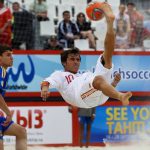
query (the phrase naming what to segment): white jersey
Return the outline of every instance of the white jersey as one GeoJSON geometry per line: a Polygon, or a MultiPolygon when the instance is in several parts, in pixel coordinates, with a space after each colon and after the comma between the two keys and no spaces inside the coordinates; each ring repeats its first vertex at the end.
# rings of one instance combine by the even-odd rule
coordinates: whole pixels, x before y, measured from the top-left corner
{"type": "Polygon", "coordinates": [[[62,71],[56,71],[53,73],[47,78],[43,81],[48,81],[50,84],[50,88],[56,88],[61,94],[65,101],[72,105],[83,108],[88,108],[97,106],[102,104],[106,102],[108,98],[108,97],[103,94],[102,92],[97,90],[93,88],[92,84],[93,80],[96,75],[102,75],[110,84],[111,82],[111,77],[112,69],[110,69],[104,68],[100,61],[100,57],[97,62],[96,68],[94,73],[90,72],[88,72],[81,74],[74,74],[70,72],[62,71]]]}

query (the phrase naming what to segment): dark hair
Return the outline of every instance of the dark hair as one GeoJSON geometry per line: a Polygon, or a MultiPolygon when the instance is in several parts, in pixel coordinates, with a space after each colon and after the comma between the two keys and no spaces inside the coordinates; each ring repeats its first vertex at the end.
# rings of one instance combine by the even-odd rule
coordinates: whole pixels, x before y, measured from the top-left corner
{"type": "MultiPolygon", "coordinates": [[[[67,60],[69,54],[79,54],[80,55],[80,52],[78,48],[72,48],[72,49],[64,51],[61,53],[61,62],[63,66],[63,62],[64,64],[67,60]]],[[[80,61],[81,61],[81,57],[80,56],[80,61]]]]}
{"type": "Polygon", "coordinates": [[[4,4],[4,0],[0,0],[0,3],[4,4]]]}
{"type": "Polygon", "coordinates": [[[121,20],[123,23],[123,30],[126,34],[127,30],[127,21],[122,19],[123,18],[117,20],[117,27],[116,31],[118,34],[119,30],[118,24],[121,20]]]}
{"type": "Polygon", "coordinates": [[[128,5],[135,7],[135,4],[131,2],[127,3],[127,6],[130,6],[128,5]]]}
{"type": "Polygon", "coordinates": [[[51,40],[57,40],[57,36],[56,35],[52,35],[48,38],[51,40]]]}
{"type": "Polygon", "coordinates": [[[84,21],[86,21],[86,17],[84,13],[81,12],[77,14],[77,21],[78,23],[78,19],[81,15],[82,17],[83,15],[84,21]]]}
{"type": "Polygon", "coordinates": [[[12,3],[13,5],[18,4],[16,5],[20,6],[19,2],[14,2],[12,3]]]}
{"type": "Polygon", "coordinates": [[[0,45],[0,55],[1,57],[3,53],[7,51],[12,51],[11,47],[5,46],[0,45]]]}
{"type": "Polygon", "coordinates": [[[66,10],[63,12],[63,17],[64,15],[65,14],[67,13],[70,14],[70,11],[66,10]]]}

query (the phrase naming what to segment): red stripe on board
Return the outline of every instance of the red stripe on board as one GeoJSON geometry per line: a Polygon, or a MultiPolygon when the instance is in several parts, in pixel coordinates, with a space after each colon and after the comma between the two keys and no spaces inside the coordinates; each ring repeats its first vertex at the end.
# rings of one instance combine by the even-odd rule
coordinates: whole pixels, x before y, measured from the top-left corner
{"type": "MultiPolygon", "coordinates": [[[[9,106],[68,106],[70,105],[66,102],[46,102],[40,101],[42,102],[7,102],[9,106]]],[[[131,100],[129,106],[139,105],[140,106],[150,105],[150,101],[141,101],[143,100],[139,101],[135,101],[131,100]]],[[[121,102],[116,100],[117,101],[109,101],[109,100],[104,104],[100,106],[122,106],[121,102]]]]}
{"type": "MultiPolygon", "coordinates": [[[[40,97],[41,93],[39,92],[7,92],[6,95],[8,97],[40,97]]],[[[136,91],[138,92],[132,92],[133,96],[150,96],[150,92],[140,92],[136,91]]],[[[51,92],[50,95],[51,96],[57,97],[61,96],[59,92],[51,92]]]]}
{"type": "MultiPolygon", "coordinates": [[[[116,51],[112,54],[115,55],[150,55],[150,51],[145,52],[143,51],[116,51]]],[[[81,51],[80,54],[83,55],[98,55],[102,54],[103,51],[81,51]]]]}
{"type": "Polygon", "coordinates": [[[139,92],[141,91],[133,92],[131,91],[134,97],[135,96],[150,96],[150,92],[139,92]]]}
{"type": "MultiPolygon", "coordinates": [[[[150,105],[150,100],[148,101],[142,101],[142,98],[141,101],[136,101],[130,100],[129,106],[133,106],[137,105],[141,106],[150,105]]],[[[121,102],[116,100],[117,101],[109,101],[109,100],[104,104],[101,106],[122,106],[122,103],[121,102]]]]}
{"type": "MultiPolygon", "coordinates": [[[[36,144],[36,147],[39,146],[54,147],[64,147],[65,150],[65,146],[74,146],[72,147],[77,146],[79,146],[79,144],[75,145],[71,144],[67,144],[63,143],[65,144],[36,144]]],[[[107,146],[103,143],[90,143],[89,146],[103,146],[101,147],[107,146]]],[[[33,149],[35,145],[31,144],[29,144],[29,146],[33,146],[33,149]]],[[[71,147],[70,148],[71,150],[71,147]]],[[[84,148],[83,147],[83,149],[84,149],[84,148]]]]}
{"type": "MultiPolygon", "coordinates": [[[[15,50],[12,52],[16,55],[24,54],[25,55],[58,55],[63,51],[57,50],[25,50],[27,51],[21,50],[15,50]]],[[[115,50],[114,55],[150,55],[150,51],[145,51],[147,52],[143,51],[134,51],[136,50],[132,51],[133,50],[128,51],[122,50],[124,51],[116,51],[115,50]]],[[[96,51],[90,51],[86,50],[88,51],[81,51],[80,53],[83,55],[98,55],[102,53],[103,52],[102,50],[96,51]]]]}
{"type": "MultiPolygon", "coordinates": [[[[40,97],[41,95],[41,93],[39,92],[7,92],[6,95],[6,97],[40,97]]],[[[57,96],[55,97],[62,96],[57,92],[51,92],[50,96],[55,96],[53,97],[57,96]]]]}
{"type": "Polygon", "coordinates": [[[116,51],[115,50],[114,55],[150,55],[150,51],[145,52],[143,51],[135,51],[129,50],[131,51],[116,51]]]}
{"type": "Polygon", "coordinates": [[[8,102],[6,103],[10,106],[67,106],[69,105],[65,102],[46,102],[40,101],[42,102],[8,102]]]}
{"type": "Polygon", "coordinates": [[[13,54],[18,55],[58,55],[62,52],[59,50],[29,50],[25,51],[21,50],[13,50],[13,54]]]}

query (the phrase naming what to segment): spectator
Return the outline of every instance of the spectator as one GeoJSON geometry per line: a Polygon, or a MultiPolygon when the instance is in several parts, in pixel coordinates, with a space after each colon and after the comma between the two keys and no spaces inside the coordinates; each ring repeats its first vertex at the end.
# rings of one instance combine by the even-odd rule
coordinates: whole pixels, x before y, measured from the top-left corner
{"type": "Polygon", "coordinates": [[[137,29],[136,24],[137,26],[137,22],[141,22],[143,24],[144,17],[143,16],[139,11],[138,12],[134,3],[131,2],[127,4],[127,14],[128,14],[130,19],[131,33],[130,40],[131,38],[130,44],[129,42],[130,47],[135,47],[135,43],[137,42],[133,42],[137,40],[132,38],[136,37],[132,35],[136,34],[135,33],[135,30],[137,29]],[[132,33],[133,31],[134,33],[132,33]]]}
{"type": "Polygon", "coordinates": [[[12,48],[15,49],[32,49],[33,47],[34,40],[33,35],[33,16],[30,12],[26,11],[20,11],[18,12],[14,12],[13,14],[14,18],[13,27],[13,33],[12,48]]]}
{"type": "Polygon", "coordinates": [[[81,38],[85,39],[88,38],[89,40],[90,49],[91,48],[96,49],[96,43],[94,34],[92,32],[91,23],[86,21],[86,18],[84,13],[80,12],[81,13],[78,13],[77,17],[76,22],[79,28],[81,36],[81,38]]]}
{"type": "Polygon", "coordinates": [[[39,0],[35,1],[32,5],[31,3],[30,10],[31,12],[35,13],[35,14],[37,17],[38,21],[45,21],[49,20],[48,16],[47,15],[47,9],[48,9],[47,5],[44,0],[39,0]]]}
{"type": "Polygon", "coordinates": [[[5,7],[4,4],[4,0],[0,0],[0,44],[3,45],[11,46],[11,35],[12,37],[11,25],[12,15],[10,9],[5,7]]]}
{"type": "Polygon", "coordinates": [[[143,20],[138,20],[137,22],[136,20],[136,25],[133,29],[131,36],[131,46],[134,47],[142,47],[143,49],[143,41],[148,38],[150,38],[150,31],[143,27],[143,20]]]}
{"type": "Polygon", "coordinates": [[[63,14],[63,20],[59,23],[58,32],[58,39],[60,43],[62,43],[64,48],[70,48],[74,46],[74,39],[78,39],[80,38],[80,34],[79,29],[76,23],[73,23],[70,19],[70,12],[68,11],[64,11],[63,14]]]}
{"type": "Polygon", "coordinates": [[[48,39],[48,41],[44,46],[44,50],[49,50],[47,49],[52,50],[63,50],[63,48],[59,43],[57,39],[57,36],[53,35],[49,37],[51,38],[48,39]]]}
{"type": "Polygon", "coordinates": [[[12,12],[18,12],[23,11],[27,11],[26,5],[24,1],[25,0],[21,0],[21,3],[20,3],[16,1],[12,3],[12,12]]]}
{"type": "Polygon", "coordinates": [[[128,27],[126,20],[120,19],[117,20],[116,35],[115,48],[120,49],[125,49],[129,48],[129,38],[128,29],[127,25],[128,27]]]}
{"type": "Polygon", "coordinates": [[[136,10],[136,7],[134,3],[128,3],[127,6],[127,14],[129,15],[131,28],[133,29],[136,25],[136,21],[140,20],[143,21],[144,17],[143,16],[140,12],[136,10]]]}
{"type": "Polygon", "coordinates": [[[116,15],[114,23],[114,27],[116,34],[116,39],[115,48],[124,49],[129,48],[130,34],[131,31],[130,24],[129,16],[125,13],[126,7],[124,4],[120,4],[119,7],[119,13],[116,15]]]}
{"type": "Polygon", "coordinates": [[[12,7],[12,11],[15,12],[20,12],[21,11],[20,6],[21,5],[17,2],[13,2],[12,7]]]}
{"type": "Polygon", "coordinates": [[[131,30],[130,23],[129,15],[128,15],[125,13],[126,7],[124,4],[120,4],[119,7],[119,12],[115,17],[114,25],[114,29],[116,30],[118,23],[117,21],[121,19],[122,21],[123,19],[127,27],[127,31],[129,34],[131,30]]]}

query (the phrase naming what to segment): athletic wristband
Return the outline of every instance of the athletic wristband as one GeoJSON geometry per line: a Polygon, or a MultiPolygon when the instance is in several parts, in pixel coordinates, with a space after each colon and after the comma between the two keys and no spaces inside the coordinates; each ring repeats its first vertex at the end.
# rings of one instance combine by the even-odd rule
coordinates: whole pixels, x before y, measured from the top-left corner
{"type": "Polygon", "coordinates": [[[43,86],[48,86],[48,88],[50,83],[46,81],[43,81],[41,84],[41,90],[43,86]]]}

